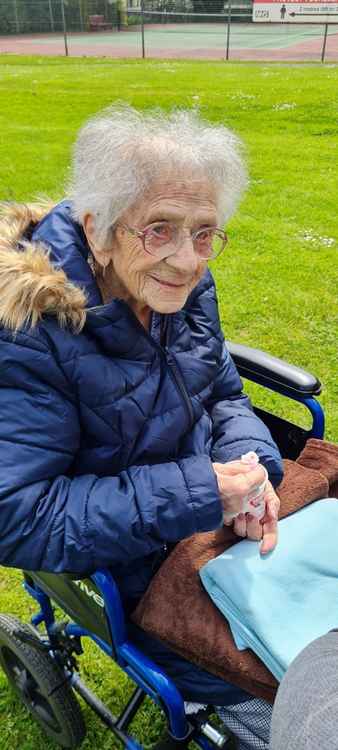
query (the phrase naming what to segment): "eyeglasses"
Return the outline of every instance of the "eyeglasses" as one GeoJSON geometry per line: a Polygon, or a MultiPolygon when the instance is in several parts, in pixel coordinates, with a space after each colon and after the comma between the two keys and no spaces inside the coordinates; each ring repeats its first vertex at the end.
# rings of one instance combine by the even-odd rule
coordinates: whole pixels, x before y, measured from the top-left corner
{"type": "MultiPolygon", "coordinates": [[[[143,230],[138,230],[120,222],[119,225],[132,234],[141,239],[145,251],[159,259],[163,259],[176,253],[181,241],[182,237],[186,230],[182,229],[172,222],[163,222],[152,223],[143,230]]],[[[215,259],[223,250],[227,242],[227,235],[223,230],[217,227],[204,227],[190,234],[191,239],[195,252],[200,259],[211,260],[215,259]]]]}

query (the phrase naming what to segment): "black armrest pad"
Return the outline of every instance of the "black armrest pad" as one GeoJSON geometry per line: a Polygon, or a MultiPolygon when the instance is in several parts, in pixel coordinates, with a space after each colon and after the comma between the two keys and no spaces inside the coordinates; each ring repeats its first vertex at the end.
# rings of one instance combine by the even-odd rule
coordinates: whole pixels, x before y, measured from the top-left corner
{"type": "Polygon", "coordinates": [[[302,397],[319,395],[321,391],[321,383],[315,376],[299,367],[290,364],[278,358],[268,354],[258,349],[226,341],[227,346],[241,376],[253,380],[269,387],[269,385],[275,389],[280,387],[284,390],[290,390],[290,395],[298,395],[302,397]]]}

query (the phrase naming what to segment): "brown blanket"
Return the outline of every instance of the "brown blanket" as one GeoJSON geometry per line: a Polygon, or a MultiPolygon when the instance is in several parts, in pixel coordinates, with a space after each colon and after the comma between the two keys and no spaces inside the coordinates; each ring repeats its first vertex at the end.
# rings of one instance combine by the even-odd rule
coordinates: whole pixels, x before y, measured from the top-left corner
{"type": "MultiPolygon", "coordinates": [[[[170,648],[197,665],[259,697],[273,701],[278,684],[273,676],[251,650],[239,651],[235,645],[228,624],[206,593],[200,582],[198,571],[209,560],[219,555],[230,546],[240,541],[228,527],[216,531],[195,535],[179,543],[160,569],[133,614],[133,620],[147,632],[166,643],[170,648]]],[[[317,499],[334,495],[333,491],[338,485],[338,446],[311,438],[296,462],[284,460],[285,476],[277,491],[281,501],[280,518],[286,516],[317,499]]]]}

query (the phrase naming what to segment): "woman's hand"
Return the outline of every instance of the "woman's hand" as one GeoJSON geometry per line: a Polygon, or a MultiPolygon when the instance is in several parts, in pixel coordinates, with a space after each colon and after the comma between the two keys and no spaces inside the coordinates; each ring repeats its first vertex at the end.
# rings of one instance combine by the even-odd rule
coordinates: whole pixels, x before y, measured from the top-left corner
{"type": "Polygon", "coordinates": [[[266,507],[266,511],[264,517],[259,520],[250,514],[246,514],[240,513],[234,520],[233,525],[235,533],[240,536],[253,540],[263,540],[260,549],[261,554],[266,554],[274,549],[277,543],[278,537],[278,516],[280,505],[280,501],[273,488],[268,480],[264,496],[266,507]]]}
{"type": "Polygon", "coordinates": [[[227,519],[231,524],[235,516],[243,510],[243,503],[247,496],[255,494],[260,485],[265,481],[266,477],[265,469],[259,464],[254,468],[245,464],[239,460],[235,460],[224,464],[218,463],[213,463],[213,467],[215,472],[224,512],[225,519],[227,519]]]}
{"type": "Polygon", "coordinates": [[[259,464],[255,470],[238,460],[222,464],[214,463],[213,467],[215,471],[222,502],[225,513],[226,525],[233,524],[235,533],[243,537],[262,542],[260,549],[261,554],[266,554],[274,549],[277,543],[277,527],[280,502],[270,482],[267,481],[264,497],[266,508],[264,517],[259,520],[250,514],[241,513],[244,498],[255,491],[256,487],[264,481],[265,477],[264,469],[259,464]],[[232,517],[239,512],[235,519],[232,517]]]}

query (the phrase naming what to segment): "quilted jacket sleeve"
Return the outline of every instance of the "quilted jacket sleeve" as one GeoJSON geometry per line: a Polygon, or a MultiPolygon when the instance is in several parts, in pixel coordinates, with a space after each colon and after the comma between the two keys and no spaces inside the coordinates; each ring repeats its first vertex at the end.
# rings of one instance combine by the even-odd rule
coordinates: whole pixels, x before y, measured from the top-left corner
{"type": "Polygon", "coordinates": [[[242,383],[232,359],[224,343],[218,375],[215,381],[212,396],[209,402],[209,410],[213,423],[213,446],[211,455],[214,461],[224,462],[238,458],[249,450],[253,450],[259,455],[261,463],[267,468],[270,480],[275,487],[279,484],[283,475],[282,460],[278,449],[267,427],[254,413],[249,398],[242,392],[242,383]]]}
{"type": "Polygon", "coordinates": [[[124,563],[142,557],[163,546],[166,541],[175,542],[197,531],[211,530],[221,523],[221,506],[215,477],[209,457],[193,457],[158,465],[132,467],[116,476],[100,478],[91,474],[73,477],[71,468],[80,444],[81,435],[77,407],[62,371],[52,354],[38,341],[20,333],[14,341],[6,337],[1,340],[0,389],[0,563],[9,566],[58,572],[66,571],[87,572],[102,566],[124,563]]]}

